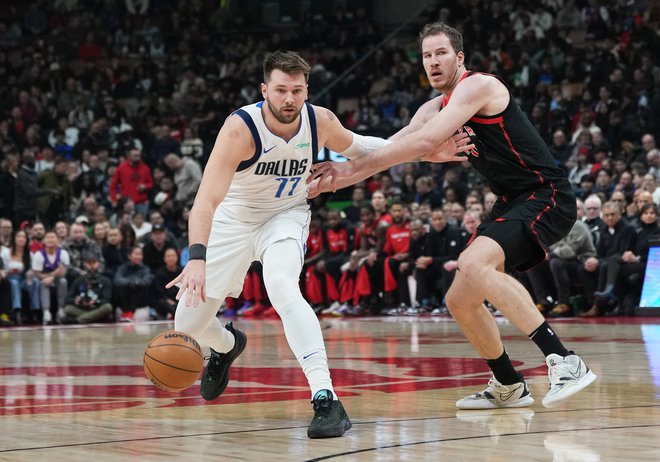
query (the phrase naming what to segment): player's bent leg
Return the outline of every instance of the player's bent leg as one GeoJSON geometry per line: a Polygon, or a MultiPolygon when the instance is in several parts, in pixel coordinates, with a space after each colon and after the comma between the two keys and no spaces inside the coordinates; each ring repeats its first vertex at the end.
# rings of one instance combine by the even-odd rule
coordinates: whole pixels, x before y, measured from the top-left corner
{"type": "Polygon", "coordinates": [[[234,328],[231,322],[223,327],[216,314],[221,304],[221,300],[207,297],[205,302],[200,302],[197,307],[185,305],[185,293],[180,300],[175,315],[175,330],[187,333],[200,343],[211,347],[211,355],[207,358],[208,362],[201,379],[200,390],[201,396],[207,400],[214,400],[223,393],[229,383],[229,369],[232,364],[245,348],[247,341],[246,335],[238,329],[234,328]]]}
{"type": "Polygon", "coordinates": [[[320,438],[341,436],[352,426],[341,402],[337,399],[332,386],[324,343],[319,321],[311,307],[302,296],[297,279],[302,267],[301,251],[297,242],[291,238],[271,244],[263,253],[264,280],[271,302],[282,320],[286,337],[290,347],[300,364],[311,388],[313,406],[315,414],[307,433],[310,438],[320,438]]]}
{"type": "Polygon", "coordinates": [[[481,295],[492,303],[515,325],[533,340],[544,353],[549,370],[550,390],[543,401],[544,406],[550,407],[578,392],[593,382],[597,378],[581,359],[563,346],[559,338],[536,308],[528,292],[517,280],[501,271],[504,261],[504,252],[497,242],[488,237],[480,236],[473,243],[459,258],[458,267],[467,282],[476,292],[480,286],[485,288],[481,295]]]}
{"type": "Polygon", "coordinates": [[[454,280],[447,293],[445,299],[448,308],[452,316],[480,356],[487,359],[496,358],[502,354],[503,348],[498,329],[493,317],[483,303],[484,295],[468,281],[468,276],[459,268],[456,273],[454,280]]]}
{"type": "MultiPolygon", "coordinates": [[[[448,308],[470,342],[475,348],[482,358],[489,360],[495,360],[505,354],[496,323],[483,303],[483,298],[467,281],[466,275],[459,270],[456,274],[453,282],[446,296],[446,301],[448,308]]],[[[522,374],[518,373],[516,379],[511,380],[512,383],[503,384],[494,377],[490,379],[486,388],[482,391],[456,401],[457,408],[466,410],[491,409],[506,407],[524,407],[532,405],[534,401],[530,394],[522,374]]]]}
{"type": "Polygon", "coordinates": [[[505,260],[504,251],[497,242],[487,236],[480,236],[459,256],[458,267],[460,272],[467,277],[467,283],[471,285],[473,289],[495,306],[502,314],[527,335],[531,334],[545,320],[536,307],[528,291],[516,279],[502,271],[505,260]]]}

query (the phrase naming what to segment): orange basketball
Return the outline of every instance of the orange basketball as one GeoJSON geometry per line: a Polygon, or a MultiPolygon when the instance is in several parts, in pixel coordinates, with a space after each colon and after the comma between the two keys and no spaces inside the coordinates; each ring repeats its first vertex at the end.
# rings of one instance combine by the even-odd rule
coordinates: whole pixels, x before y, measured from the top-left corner
{"type": "Polygon", "coordinates": [[[189,388],[197,379],[203,368],[204,359],[200,346],[194,338],[182,332],[172,330],[160,334],[150,341],[144,354],[143,365],[146,376],[158,387],[166,391],[177,392],[189,388]]]}

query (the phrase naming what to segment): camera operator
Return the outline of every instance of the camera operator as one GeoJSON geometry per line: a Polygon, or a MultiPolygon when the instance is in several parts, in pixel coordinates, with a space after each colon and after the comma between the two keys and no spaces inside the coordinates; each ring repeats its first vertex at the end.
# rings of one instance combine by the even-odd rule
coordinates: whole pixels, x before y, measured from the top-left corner
{"type": "Polygon", "coordinates": [[[112,287],[111,281],[99,272],[100,264],[99,257],[96,252],[85,252],[84,257],[85,274],[77,278],[69,289],[66,302],[64,324],[83,324],[108,321],[112,313],[111,297],[112,287]]]}

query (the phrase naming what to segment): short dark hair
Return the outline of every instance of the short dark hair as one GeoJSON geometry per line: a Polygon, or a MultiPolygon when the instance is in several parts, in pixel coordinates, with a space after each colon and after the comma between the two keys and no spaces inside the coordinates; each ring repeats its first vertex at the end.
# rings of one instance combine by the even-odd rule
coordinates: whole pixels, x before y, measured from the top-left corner
{"type": "Polygon", "coordinates": [[[658,209],[658,207],[653,203],[649,204],[646,204],[642,206],[640,210],[639,215],[640,216],[644,213],[649,210],[653,210],[656,215],[658,215],[659,214],[658,209]]]}
{"type": "Polygon", "coordinates": [[[277,69],[287,74],[303,73],[305,77],[305,81],[308,81],[311,68],[309,64],[296,52],[290,51],[283,52],[278,50],[264,58],[263,66],[264,82],[268,84],[273,70],[277,69]]]}
{"type": "Polygon", "coordinates": [[[459,31],[443,22],[436,22],[434,23],[426,24],[419,33],[418,39],[418,43],[421,49],[423,40],[428,37],[443,34],[447,36],[453,49],[457,53],[464,51],[463,48],[463,36],[459,31]]]}

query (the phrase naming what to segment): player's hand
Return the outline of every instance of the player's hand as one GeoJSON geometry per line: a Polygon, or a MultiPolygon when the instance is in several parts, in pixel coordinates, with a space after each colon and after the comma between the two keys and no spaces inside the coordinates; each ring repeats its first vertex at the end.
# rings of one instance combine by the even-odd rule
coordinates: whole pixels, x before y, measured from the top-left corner
{"type": "Polygon", "coordinates": [[[311,184],[318,179],[318,183],[317,187],[319,191],[317,195],[323,192],[335,192],[338,177],[349,177],[355,172],[351,161],[339,163],[337,162],[324,162],[313,165],[311,169],[312,173],[307,179],[307,183],[311,184]]]}
{"type": "Polygon", "coordinates": [[[418,160],[438,163],[449,162],[464,161],[468,153],[475,148],[475,146],[467,132],[463,132],[454,135],[441,144],[434,152],[428,153],[420,157],[418,160]]]}
{"type": "Polygon", "coordinates": [[[308,185],[307,190],[308,196],[307,194],[307,199],[312,199],[316,197],[322,193],[321,189],[319,185],[320,179],[317,178],[308,185]]]}
{"type": "Polygon", "coordinates": [[[168,289],[176,285],[180,288],[175,299],[180,300],[184,293],[186,294],[185,305],[190,306],[191,299],[194,307],[198,306],[200,300],[206,303],[205,288],[205,261],[201,260],[189,260],[181,274],[164,286],[168,289]]]}

